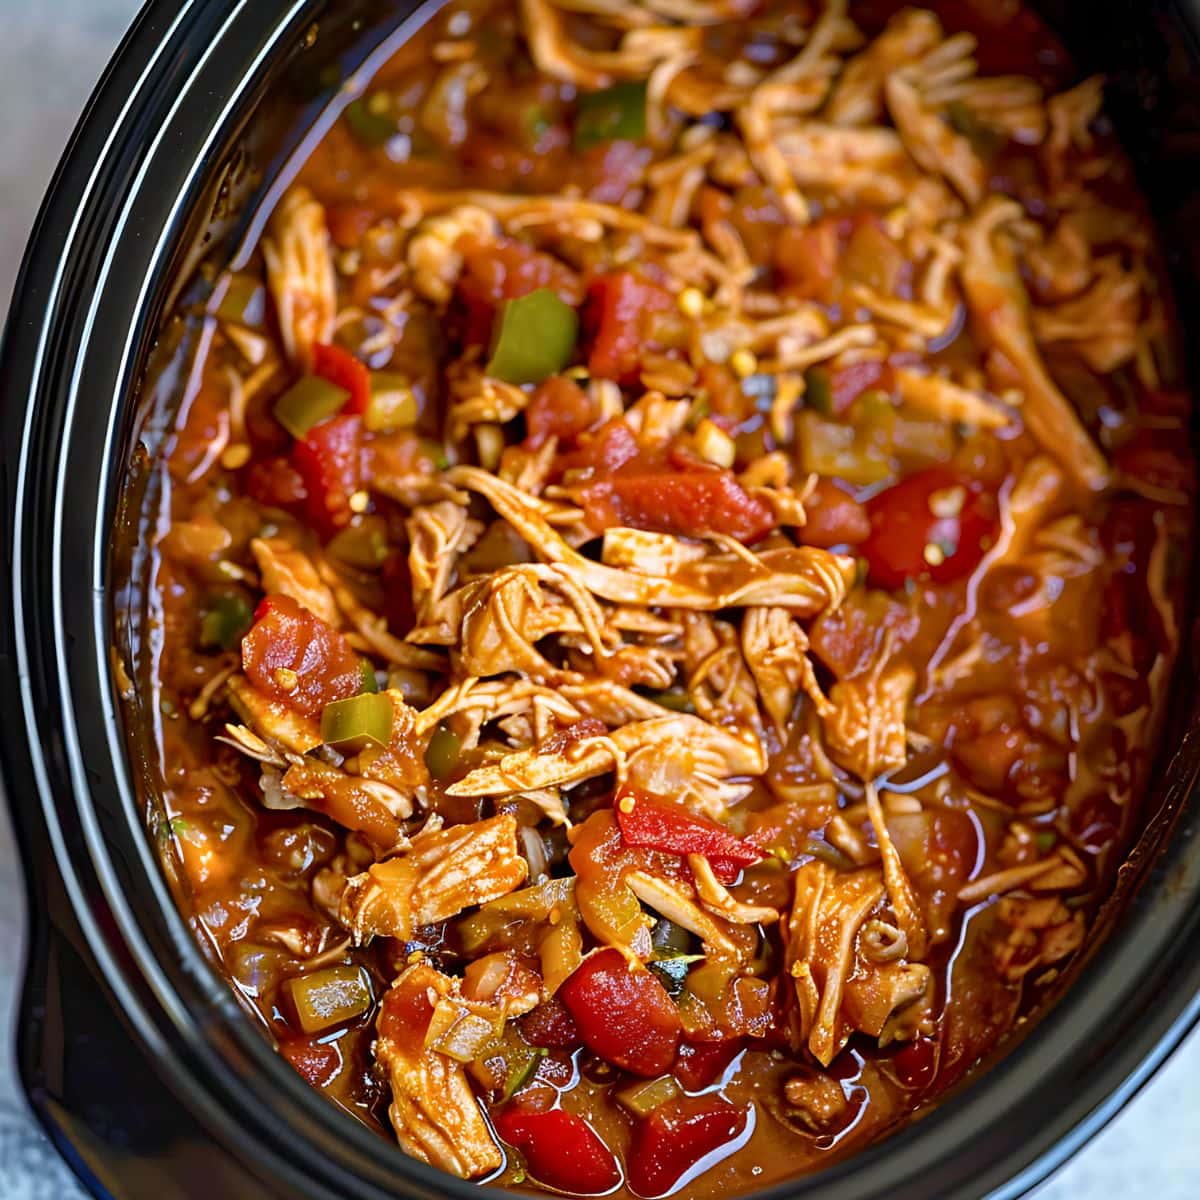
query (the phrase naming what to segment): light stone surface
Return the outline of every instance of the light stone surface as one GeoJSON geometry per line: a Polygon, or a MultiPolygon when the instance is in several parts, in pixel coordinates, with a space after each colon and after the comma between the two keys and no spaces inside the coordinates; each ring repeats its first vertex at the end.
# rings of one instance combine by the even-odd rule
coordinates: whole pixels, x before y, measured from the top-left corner
{"type": "MultiPolygon", "coordinates": [[[[0,319],[6,309],[23,247],[48,181],[84,102],[138,6],[136,0],[0,0],[0,202],[0,319]]],[[[1109,1197],[1193,1200],[1200,1196],[1200,1034],[1193,1035],[1155,1079],[1098,1138],[1037,1193],[1038,1200],[1090,1200],[1109,1197]]],[[[0,1195],[10,1200],[73,1200],[82,1193],[26,1113],[12,1066],[7,1038],[0,1045],[0,1195]]],[[[23,893],[5,809],[0,808],[0,937],[0,961],[10,965],[0,984],[0,1029],[9,1025],[22,938],[18,900],[23,893]]]]}

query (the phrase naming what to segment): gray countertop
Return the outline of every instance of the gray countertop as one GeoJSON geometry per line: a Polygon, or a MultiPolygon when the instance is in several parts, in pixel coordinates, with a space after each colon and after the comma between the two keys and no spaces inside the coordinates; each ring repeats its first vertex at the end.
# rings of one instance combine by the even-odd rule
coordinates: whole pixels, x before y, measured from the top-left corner
{"type": "MultiPolygon", "coordinates": [[[[80,109],[139,4],[136,0],[0,0],[0,165],[0,320],[6,309],[21,252],[40,199],[80,109]]],[[[1082,1200],[1094,1197],[1153,1197],[1157,1200],[1195,1200],[1200,1194],[1200,1035],[1195,1033],[1150,1084],[1107,1129],[1038,1193],[1039,1200],[1082,1200]]],[[[10,1200],[72,1200],[81,1193],[25,1111],[13,1071],[8,1040],[0,1042],[0,1195],[10,1200]]],[[[20,876],[4,809],[0,808],[0,894],[7,900],[0,910],[0,961],[15,965],[21,952],[20,876]]],[[[0,1025],[11,1020],[15,969],[8,969],[0,982],[0,1025]]]]}

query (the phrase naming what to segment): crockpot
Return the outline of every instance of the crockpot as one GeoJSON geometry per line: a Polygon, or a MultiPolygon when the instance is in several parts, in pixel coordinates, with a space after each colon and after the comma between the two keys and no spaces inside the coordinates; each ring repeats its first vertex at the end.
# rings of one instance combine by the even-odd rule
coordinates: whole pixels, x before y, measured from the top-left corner
{"type": "MultiPolygon", "coordinates": [[[[420,15],[415,4],[314,0],[152,0],[130,31],[87,108],[41,211],[13,300],[0,366],[4,559],[12,568],[0,614],[0,742],[4,782],[25,863],[32,929],[18,1034],[19,1069],[32,1106],[56,1145],[95,1195],[127,1197],[472,1197],[478,1190],[414,1161],[321,1099],[276,1055],[203,954],[173,898],[148,829],[136,755],[131,754],[112,668],[115,619],[129,607],[131,560],[113,546],[137,545],[137,506],[123,503],[123,489],[153,445],[155,400],[137,386],[172,305],[206,258],[228,263],[251,244],[289,162],[420,15]]],[[[1185,645],[1144,833],[1125,865],[1088,948],[1051,1004],[935,1109],[856,1157],[761,1195],[761,1200],[837,1194],[840,1200],[1011,1197],[1027,1191],[1088,1140],[1151,1075],[1200,1016],[1200,697],[1193,648],[1185,645]]],[[[1200,1],[1120,0],[1098,8],[1092,0],[1067,0],[1041,6],[1084,70],[1109,76],[1109,107],[1164,231],[1184,321],[1200,322],[1200,191],[1192,187],[1200,154],[1200,1]]]]}

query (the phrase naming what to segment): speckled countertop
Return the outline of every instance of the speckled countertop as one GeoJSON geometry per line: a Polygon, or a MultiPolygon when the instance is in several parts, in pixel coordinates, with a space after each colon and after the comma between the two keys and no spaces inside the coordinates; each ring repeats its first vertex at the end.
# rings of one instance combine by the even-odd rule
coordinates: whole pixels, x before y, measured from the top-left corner
{"type": "MultiPolygon", "coordinates": [[[[138,0],[0,0],[0,247],[0,319],[5,313],[22,248],[44,190],[81,107],[138,6],[138,0]]],[[[1193,1200],[1200,1196],[1200,1033],[1193,1035],[1155,1079],[1097,1139],[1038,1192],[1038,1200],[1088,1200],[1111,1197],[1193,1200]]],[[[26,1113],[13,1072],[7,1039],[0,1043],[0,1195],[8,1200],[73,1200],[82,1193],[26,1113]]],[[[13,900],[21,895],[20,878],[5,810],[0,809],[0,930],[0,961],[11,964],[19,960],[22,942],[22,913],[13,900]]],[[[0,1026],[11,1020],[15,971],[8,970],[0,983],[0,1026]]]]}

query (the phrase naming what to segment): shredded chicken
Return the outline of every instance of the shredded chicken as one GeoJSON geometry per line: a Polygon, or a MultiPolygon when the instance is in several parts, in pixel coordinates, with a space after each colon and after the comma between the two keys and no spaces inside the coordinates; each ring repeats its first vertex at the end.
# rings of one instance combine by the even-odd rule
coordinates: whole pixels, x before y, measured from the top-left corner
{"type": "Polygon", "coordinates": [[[884,896],[884,886],[877,871],[869,868],[851,872],[839,872],[820,861],[810,861],[795,872],[795,898],[788,921],[785,963],[795,989],[798,1035],[821,1065],[828,1066],[855,1030],[879,1037],[893,1014],[921,1001],[932,986],[932,973],[927,965],[900,961],[878,964],[868,961],[860,941],[864,925],[884,896]]]}
{"type": "Polygon", "coordinates": [[[475,1178],[498,1169],[504,1157],[491,1133],[460,1062],[424,1044],[439,1001],[462,999],[458,983],[425,963],[411,965],[395,980],[381,1005],[373,1054],[386,1072],[391,1094],[388,1116],[402,1148],[414,1157],[463,1178],[475,1178]]]}
{"type": "Polygon", "coordinates": [[[518,852],[516,819],[506,814],[480,822],[453,826],[414,836],[406,852],[377,864],[347,882],[338,916],[359,945],[376,935],[408,939],[417,928],[443,921],[470,907],[502,896],[520,886],[527,877],[527,865],[518,852]]]}
{"type": "Polygon", "coordinates": [[[1108,479],[1108,466],[1069,403],[1048,374],[1035,345],[1028,317],[1028,300],[1020,278],[1013,249],[1005,228],[1022,215],[1017,202],[993,196],[981,206],[964,229],[965,255],[959,271],[973,318],[985,343],[1001,352],[1020,376],[1024,393],[1021,416],[1038,442],[1087,488],[1100,489],[1108,479]]]}
{"type": "Polygon", "coordinates": [[[262,243],[268,281],[279,319],[279,327],[289,359],[308,366],[314,344],[331,341],[337,305],[336,282],[330,240],[323,207],[305,187],[294,187],[286,193],[271,220],[269,233],[262,243]]]}

